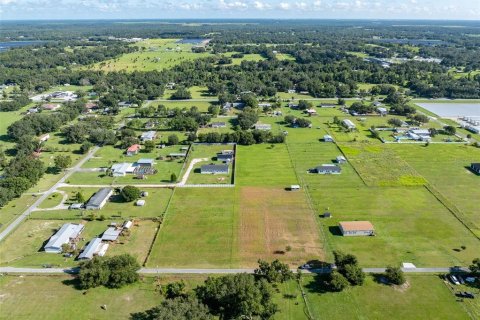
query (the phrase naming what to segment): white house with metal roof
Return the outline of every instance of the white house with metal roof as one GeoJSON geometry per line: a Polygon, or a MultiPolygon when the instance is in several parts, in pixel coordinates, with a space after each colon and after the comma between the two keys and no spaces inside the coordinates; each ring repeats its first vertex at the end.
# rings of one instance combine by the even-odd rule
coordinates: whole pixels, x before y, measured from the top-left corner
{"type": "Polygon", "coordinates": [[[156,137],[156,132],[154,131],[150,131],[142,133],[141,138],[142,141],[153,141],[156,137]]]}
{"type": "Polygon", "coordinates": [[[109,244],[105,243],[102,243],[102,239],[100,238],[93,238],[78,257],[79,260],[88,260],[92,259],[95,255],[101,256],[105,255],[106,252],[108,248],[109,244]]]}
{"type": "Polygon", "coordinates": [[[43,251],[50,253],[62,253],[62,245],[67,244],[76,239],[84,229],[84,225],[80,224],[75,224],[69,223],[63,225],[49,240],[45,246],[43,251]]]}

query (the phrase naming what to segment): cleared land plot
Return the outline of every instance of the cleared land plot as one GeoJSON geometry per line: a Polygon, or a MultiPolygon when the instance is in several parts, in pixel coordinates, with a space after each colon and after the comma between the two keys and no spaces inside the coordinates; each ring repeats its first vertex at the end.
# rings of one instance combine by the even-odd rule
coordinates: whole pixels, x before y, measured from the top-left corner
{"type": "Polygon", "coordinates": [[[463,145],[431,145],[426,147],[411,145],[394,145],[393,148],[396,152],[399,155],[420,173],[455,206],[462,212],[467,220],[468,225],[480,236],[480,188],[478,187],[480,183],[480,177],[468,169],[472,162],[480,162],[480,149],[463,145]]]}
{"type": "Polygon", "coordinates": [[[143,311],[156,305],[160,302],[159,293],[155,290],[156,284],[153,278],[147,278],[142,282],[119,289],[109,289],[101,287],[90,290],[85,295],[83,290],[78,290],[74,288],[71,277],[65,276],[1,276],[0,281],[0,288],[2,292],[1,307],[1,319],[37,319],[42,320],[85,319],[129,319],[130,313],[143,311]],[[102,310],[101,305],[108,305],[107,310],[102,310]]]}
{"type": "Polygon", "coordinates": [[[153,248],[147,264],[148,267],[173,267],[186,268],[190,267],[207,268],[228,268],[237,266],[237,255],[236,251],[237,225],[234,213],[234,188],[220,188],[212,190],[211,188],[200,188],[184,189],[180,188],[176,190],[162,227],[153,248]]]}
{"type": "Polygon", "coordinates": [[[380,188],[363,187],[359,188],[335,188],[310,190],[312,200],[319,213],[327,211],[333,214],[333,218],[321,220],[331,249],[355,253],[363,267],[378,267],[388,265],[398,265],[403,262],[411,262],[419,267],[464,265],[468,264],[477,254],[477,249],[480,243],[454,216],[423,187],[412,187],[380,188]],[[338,225],[339,221],[369,220],[375,226],[376,237],[342,237],[338,225]],[[465,250],[460,248],[465,245],[465,250]]]}
{"type": "Polygon", "coordinates": [[[167,108],[169,109],[180,108],[180,109],[185,108],[189,109],[194,106],[197,107],[200,112],[207,112],[210,105],[214,104],[214,102],[208,101],[191,101],[175,100],[165,101],[161,100],[163,101],[153,101],[150,105],[154,106],[163,105],[167,108]]]}
{"type": "Polygon", "coordinates": [[[449,291],[437,276],[427,276],[407,275],[408,288],[396,288],[375,282],[373,277],[368,276],[363,287],[352,287],[339,293],[321,293],[322,289],[317,283],[304,281],[307,293],[307,301],[313,314],[321,314],[322,318],[331,319],[448,319],[471,319],[462,306],[449,291]]]}
{"type": "MultiPolygon", "coordinates": [[[[101,210],[65,210],[37,211],[32,213],[32,217],[39,219],[78,219],[85,218],[93,214],[97,218],[102,216],[108,219],[148,218],[153,218],[158,217],[164,212],[173,190],[166,188],[139,188],[143,191],[147,191],[149,195],[143,198],[146,202],[145,206],[136,206],[134,202],[124,202],[119,195],[115,195],[112,200],[108,202],[101,210]]],[[[67,205],[76,202],[76,193],[80,191],[87,201],[94,193],[98,191],[98,188],[62,188],[61,190],[66,191],[69,196],[69,200],[65,201],[67,205]]]]}
{"type": "Polygon", "coordinates": [[[257,259],[273,260],[278,259],[285,262],[294,267],[313,259],[323,259],[324,255],[314,217],[309,207],[303,191],[297,191],[293,192],[280,188],[241,187],[237,193],[240,219],[239,235],[240,257],[242,266],[255,267],[257,259]]]}
{"type": "Polygon", "coordinates": [[[89,67],[94,70],[111,71],[118,71],[123,70],[128,72],[139,71],[143,71],[162,70],[170,68],[183,62],[205,57],[209,56],[209,53],[195,53],[191,52],[192,44],[179,44],[175,42],[179,39],[151,39],[139,42],[133,45],[139,49],[136,52],[125,54],[117,58],[104,61],[89,67]]]}
{"type": "Polygon", "coordinates": [[[297,184],[298,182],[293,169],[287,149],[286,144],[279,144],[271,146],[266,144],[246,146],[237,146],[236,167],[236,186],[268,186],[284,188],[293,184],[297,184]]]}
{"type": "Polygon", "coordinates": [[[342,151],[368,186],[411,186],[422,185],[426,183],[425,179],[412,167],[405,161],[392,149],[384,145],[379,145],[352,143],[343,143],[339,145],[342,151]]]}

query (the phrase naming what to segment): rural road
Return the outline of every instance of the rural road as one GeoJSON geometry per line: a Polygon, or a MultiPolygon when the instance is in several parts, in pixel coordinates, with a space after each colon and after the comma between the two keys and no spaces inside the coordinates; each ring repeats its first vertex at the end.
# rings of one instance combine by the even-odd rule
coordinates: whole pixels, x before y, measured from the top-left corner
{"type": "MultiPolygon", "coordinates": [[[[253,273],[255,269],[191,269],[169,268],[141,268],[138,272],[141,274],[220,274],[249,273],[253,273]]],[[[79,268],[28,268],[6,267],[0,267],[0,273],[13,273],[36,274],[74,274],[78,272],[79,268]]],[[[403,271],[407,273],[447,273],[452,271],[452,268],[448,267],[434,267],[430,268],[402,268],[403,271]]],[[[326,268],[322,269],[300,270],[304,273],[315,273],[313,274],[329,273],[330,269],[326,268]]],[[[385,268],[363,268],[364,273],[381,273],[385,272],[385,268]]],[[[457,272],[470,272],[466,267],[459,270],[454,270],[457,272]]],[[[298,269],[292,269],[293,273],[298,269]]]]}
{"type": "Polygon", "coordinates": [[[96,146],[82,159],[73,167],[68,169],[61,179],[47,191],[40,196],[34,203],[33,205],[28,208],[2,231],[0,234],[0,242],[30,215],[32,211],[36,210],[38,206],[54,192],[58,188],[74,173],[79,170],[82,165],[92,157],[99,148],[100,147],[96,146]]]}

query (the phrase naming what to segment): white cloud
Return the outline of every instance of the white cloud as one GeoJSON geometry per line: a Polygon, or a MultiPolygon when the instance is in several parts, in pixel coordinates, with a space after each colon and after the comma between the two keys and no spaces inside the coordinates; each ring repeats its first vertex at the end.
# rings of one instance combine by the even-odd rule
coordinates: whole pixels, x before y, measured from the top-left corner
{"type": "Polygon", "coordinates": [[[289,10],[291,7],[292,6],[288,3],[286,2],[282,2],[278,4],[278,8],[284,10],[289,10]]]}
{"type": "Polygon", "coordinates": [[[271,8],[271,5],[267,3],[258,1],[254,1],[253,3],[253,7],[258,10],[266,10],[271,8]]]}

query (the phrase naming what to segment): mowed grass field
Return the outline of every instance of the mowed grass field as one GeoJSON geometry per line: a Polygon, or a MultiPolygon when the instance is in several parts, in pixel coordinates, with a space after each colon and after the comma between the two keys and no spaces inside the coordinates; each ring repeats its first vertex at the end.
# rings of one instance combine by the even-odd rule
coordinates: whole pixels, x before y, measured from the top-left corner
{"type": "Polygon", "coordinates": [[[412,145],[396,145],[392,147],[398,155],[404,159],[431,184],[445,197],[464,214],[468,224],[476,234],[480,236],[480,177],[468,169],[471,163],[480,161],[480,148],[462,145],[431,145],[427,147],[412,145]]]}
{"type": "Polygon", "coordinates": [[[186,268],[190,267],[205,268],[229,268],[237,266],[237,231],[238,225],[234,210],[236,206],[233,188],[219,188],[215,189],[207,188],[178,188],[176,190],[159,234],[156,240],[147,264],[148,267],[169,267],[186,268]]]}
{"type": "MultiPolygon", "coordinates": [[[[0,319],[46,319],[50,320],[65,319],[129,319],[131,313],[143,311],[159,304],[162,299],[157,290],[157,286],[183,279],[189,291],[203,282],[206,277],[201,275],[165,275],[158,278],[144,276],[139,283],[119,289],[109,289],[101,287],[89,290],[85,295],[83,290],[75,289],[69,276],[19,276],[9,275],[0,278],[0,289],[2,294],[0,319]],[[108,305],[106,310],[101,309],[101,305],[108,305]]],[[[327,319],[390,319],[394,320],[413,319],[456,319],[463,320],[472,319],[469,314],[476,315],[472,310],[476,301],[458,301],[437,275],[407,275],[408,287],[404,289],[378,284],[371,276],[367,277],[364,285],[360,287],[351,287],[340,293],[323,292],[314,276],[303,276],[302,285],[306,293],[305,297],[314,320],[327,319]]],[[[299,286],[294,280],[277,285],[278,291],[274,291],[273,298],[279,309],[273,320],[308,319],[305,313],[305,306],[299,286]]]]}
{"type": "Polygon", "coordinates": [[[175,42],[179,39],[150,39],[135,43],[133,46],[137,47],[137,51],[123,55],[117,58],[101,62],[89,67],[94,70],[111,71],[120,71],[122,70],[127,72],[140,71],[162,70],[171,68],[183,62],[205,57],[209,56],[209,53],[195,53],[191,51],[192,44],[180,44],[175,42]]]}

